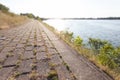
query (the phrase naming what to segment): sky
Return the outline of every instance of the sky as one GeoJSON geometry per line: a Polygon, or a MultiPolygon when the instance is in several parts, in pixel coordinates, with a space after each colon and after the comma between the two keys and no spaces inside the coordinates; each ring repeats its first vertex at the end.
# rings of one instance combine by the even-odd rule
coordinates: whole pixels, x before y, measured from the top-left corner
{"type": "Polygon", "coordinates": [[[32,13],[37,16],[42,17],[47,17],[52,18],[50,17],[59,18],[72,18],[76,17],[77,18],[81,18],[86,17],[84,18],[93,17],[93,18],[100,17],[120,17],[120,0],[0,0],[0,4],[1,3],[5,5],[10,8],[10,12],[11,11],[18,14],[21,13],[32,13]]]}

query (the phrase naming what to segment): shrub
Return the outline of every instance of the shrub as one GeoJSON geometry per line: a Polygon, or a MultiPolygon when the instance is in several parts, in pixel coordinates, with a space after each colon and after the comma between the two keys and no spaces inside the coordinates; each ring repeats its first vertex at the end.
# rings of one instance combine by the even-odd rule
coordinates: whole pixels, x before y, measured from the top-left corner
{"type": "Polygon", "coordinates": [[[26,16],[30,18],[34,18],[35,19],[36,18],[34,14],[30,13],[21,13],[20,15],[26,16]]]}
{"type": "Polygon", "coordinates": [[[109,44],[104,45],[101,49],[100,52],[100,54],[98,56],[99,61],[102,65],[107,66],[108,66],[108,67],[113,69],[117,67],[117,63],[116,65],[115,60],[117,57],[117,56],[115,52],[115,50],[113,46],[109,44]]]}
{"type": "Polygon", "coordinates": [[[77,36],[74,40],[74,42],[75,46],[80,47],[81,46],[83,41],[81,37],[80,39],[80,36],[77,36]]]}
{"type": "Polygon", "coordinates": [[[91,38],[90,37],[88,42],[90,46],[95,52],[95,53],[99,53],[100,48],[101,48],[106,44],[108,44],[108,42],[104,40],[97,39],[91,38]]]}
{"type": "Polygon", "coordinates": [[[115,49],[114,54],[115,57],[114,60],[117,65],[120,66],[120,47],[119,47],[115,49]]]}
{"type": "Polygon", "coordinates": [[[62,32],[61,33],[67,41],[72,42],[73,36],[73,32],[71,32],[67,30],[62,32]]]}

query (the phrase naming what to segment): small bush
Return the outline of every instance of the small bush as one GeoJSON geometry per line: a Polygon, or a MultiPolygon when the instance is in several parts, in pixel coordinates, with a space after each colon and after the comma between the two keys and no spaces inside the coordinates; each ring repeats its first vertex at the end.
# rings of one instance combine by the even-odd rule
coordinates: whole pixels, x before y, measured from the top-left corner
{"type": "Polygon", "coordinates": [[[73,32],[71,32],[67,30],[66,31],[62,31],[61,34],[65,37],[63,38],[70,42],[72,42],[73,36],[73,32]]]}
{"type": "Polygon", "coordinates": [[[101,47],[100,54],[98,56],[99,61],[102,65],[107,66],[108,66],[108,67],[113,69],[117,67],[117,63],[116,65],[115,60],[117,57],[115,53],[115,50],[113,46],[109,44],[106,44],[102,49],[101,47]]]}
{"type": "Polygon", "coordinates": [[[80,39],[80,36],[77,36],[74,40],[75,47],[76,46],[78,47],[81,46],[83,41],[81,37],[80,39]]]}
{"type": "Polygon", "coordinates": [[[106,44],[108,44],[108,42],[104,40],[97,39],[91,38],[90,37],[88,42],[91,48],[92,49],[93,49],[95,53],[99,53],[99,50],[106,44]]]}

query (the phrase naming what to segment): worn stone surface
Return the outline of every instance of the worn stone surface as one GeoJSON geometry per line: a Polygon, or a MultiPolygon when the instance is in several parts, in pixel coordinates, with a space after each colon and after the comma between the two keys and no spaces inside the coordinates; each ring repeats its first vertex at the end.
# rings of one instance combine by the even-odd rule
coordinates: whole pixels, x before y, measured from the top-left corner
{"type": "Polygon", "coordinates": [[[47,52],[38,52],[36,55],[37,60],[41,60],[47,58],[46,53],[47,52]]]}
{"type": "Polygon", "coordinates": [[[32,60],[25,60],[21,62],[19,68],[17,70],[18,72],[23,73],[27,73],[31,71],[32,69],[32,60]]]}
{"type": "Polygon", "coordinates": [[[25,51],[24,55],[23,53],[24,57],[23,55],[24,59],[27,59],[34,58],[33,51],[25,51]]]}
{"type": "Polygon", "coordinates": [[[8,67],[10,68],[4,68],[0,69],[0,80],[7,80],[7,78],[12,70],[13,70],[13,67],[8,67]]]}
{"type": "Polygon", "coordinates": [[[17,80],[30,80],[28,75],[20,75],[20,76],[15,79],[17,80]]]}
{"type": "Polygon", "coordinates": [[[10,54],[4,63],[4,66],[12,65],[16,65],[16,63],[18,59],[18,55],[15,55],[11,54],[11,56],[10,54]]]}

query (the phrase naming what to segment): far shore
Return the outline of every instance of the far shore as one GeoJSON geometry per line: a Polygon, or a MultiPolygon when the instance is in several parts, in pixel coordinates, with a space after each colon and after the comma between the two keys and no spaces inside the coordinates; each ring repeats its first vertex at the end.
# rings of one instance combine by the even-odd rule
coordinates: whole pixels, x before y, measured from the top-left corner
{"type": "Polygon", "coordinates": [[[67,20],[120,20],[120,17],[106,17],[104,18],[42,18],[40,19],[45,20],[56,19],[67,20]]]}

